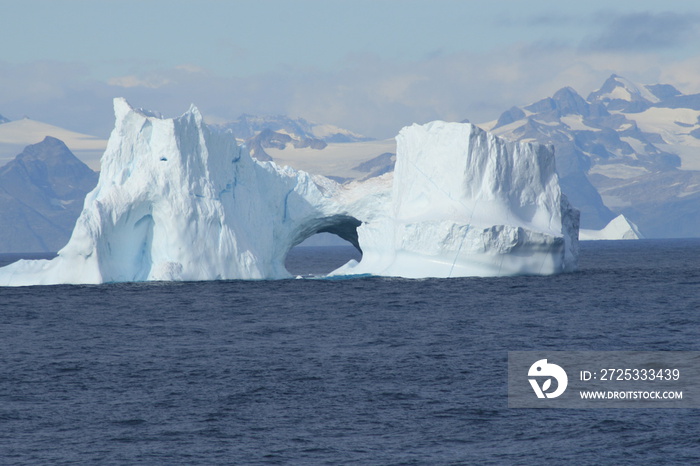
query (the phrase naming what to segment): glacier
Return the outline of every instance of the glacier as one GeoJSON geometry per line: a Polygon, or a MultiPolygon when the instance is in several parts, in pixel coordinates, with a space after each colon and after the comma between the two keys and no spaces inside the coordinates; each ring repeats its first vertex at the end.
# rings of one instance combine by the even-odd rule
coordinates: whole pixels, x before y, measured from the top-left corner
{"type": "Polygon", "coordinates": [[[178,118],[166,119],[154,113],[132,108],[124,98],[114,99],[115,125],[103,156],[98,185],[88,195],[69,241],[52,260],[20,261],[0,269],[0,285],[96,284],[109,282],[238,279],[273,279],[290,277],[283,264],[289,249],[318,232],[331,232],[348,241],[364,252],[360,263],[351,262],[332,273],[336,275],[367,274],[416,278],[556,273],[574,270],[578,255],[578,211],[571,207],[559,188],[552,148],[537,144],[507,142],[472,125],[439,121],[404,128],[397,137],[396,172],[344,186],[324,177],[254,159],[227,134],[209,130],[195,106],[178,118]]]}

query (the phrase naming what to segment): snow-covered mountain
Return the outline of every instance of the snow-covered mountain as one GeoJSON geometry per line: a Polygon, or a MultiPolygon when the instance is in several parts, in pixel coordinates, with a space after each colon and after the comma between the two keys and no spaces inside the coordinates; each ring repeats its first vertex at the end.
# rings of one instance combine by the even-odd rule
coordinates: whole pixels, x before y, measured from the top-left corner
{"type": "Polygon", "coordinates": [[[75,157],[62,141],[47,136],[42,142],[27,147],[13,160],[0,168],[0,252],[55,252],[67,242],[82,208],[85,196],[97,184],[97,174],[75,157]]]}
{"type": "Polygon", "coordinates": [[[293,149],[301,149],[324,150],[329,144],[350,143],[368,141],[372,139],[332,125],[314,123],[301,118],[291,118],[283,115],[267,116],[259,116],[244,114],[232,122],[221,125],[212,125],[212,129],[230,133],[239,141],[245,143],[251,156],[262,161],[273,160],[269,150],[283,150],[289,147],[293,149]]]}
{"type": "Polygon", "coordinates": [[[367,141],[372,139],[333,125],[310,122],[302,118],[292,118],[283,115],[261,116],[243,114],[237,119],[227,124],[214,126],[214,128],[229,130],[240,140],[247,140],[261,132],[267,130],[288,135],[294,140],[317,139],[329,143],[341,143],[367,141]]]}
{"type": "Polygon", "coordinates": [[[249,149],[250,155],[261,161],[268,161],[273,159],[266,151],[266,149],[277,149],[284,150],[289,143],[295,148],[307,148],[321,150],[327,147],[327,143],[319,139],[295,136],[291,136],[286,133],[277,132],[267,128],[245,140],[245,146],[249,149]]]}
{"type": "Polygon", "coordinates": [[[697,236],[700,229],[700,94],[686,96],[672,86],[664,84],[640,85],[613,74],[594,92],[585,99],[570,87],[559,90],[554,95],[524,107],[514,107],[502,114],[496,121],[481,126],[511,140],[532,141],[555,145],[557,157],[557,166],[563,189],[571,201],[582,213],[582,227],[599,230],[620,213],[638,225],[646,237],[676,237],[697,236]]]}
{"type": "Polygon", "coordinates": [[[6,123],[11,121],[10,120],[6,118],[2,115],[0,115],[0,124],[6,123]]]}
{"type": "Polygon", "coordinates": [[[338,182],[368,179],[393,170],[395,155],[395,140],[377,141],[373,139],[333,125],[313,123],[301,118],[291,118],[283,115],[269,116],[256,116],[244,114],[233,122],[223,125],[211,125],[212,130],[232,133],[239,142],[244,143],[251,156],[261,161],[273,160],[283,165],[326,176],[338,182]]]}
{"type": "Polygon", "coordinates": [[[70,150],[81,160],[94,170],[99,170],[99,160],[106,146],[107,140],[73,131],[28,118],[24,118],[16,121],[8,121],[0,125],[0,166],[10,161],[28,145],[40,143],[48,136],[62,140],[70,150]]]}

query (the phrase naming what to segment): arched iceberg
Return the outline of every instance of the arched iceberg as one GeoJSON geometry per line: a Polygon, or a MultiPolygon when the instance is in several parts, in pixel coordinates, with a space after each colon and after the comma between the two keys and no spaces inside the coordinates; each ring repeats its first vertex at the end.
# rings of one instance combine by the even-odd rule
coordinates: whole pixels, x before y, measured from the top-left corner
{"type": "Polygon", "coordinates": [[[165,119],[132,107],[123,99],[114,99],[116,123],[102,160],[102,170],[96,188],[86,196],[83,210],[67,245],[51,261],[20,261],[0,269],[0,285],[20,285],[165,280],[264,279],[289,277],[283,262],[290,248],[318,232],[333,232],[363,250],[362,261],[341,267],[335,274],[365,273],[409,277],[441,277],[555,273],[575,269],[577,257],[578,212],[571,208],[559,189],[552,149],[537,144],[509,143],[468,124],[438,122],[405,128],[399,134],[395,174],[342,186],[324,177],[253,159],[228,135],[210,131],[194,106],[179,118],[165,119]]]}

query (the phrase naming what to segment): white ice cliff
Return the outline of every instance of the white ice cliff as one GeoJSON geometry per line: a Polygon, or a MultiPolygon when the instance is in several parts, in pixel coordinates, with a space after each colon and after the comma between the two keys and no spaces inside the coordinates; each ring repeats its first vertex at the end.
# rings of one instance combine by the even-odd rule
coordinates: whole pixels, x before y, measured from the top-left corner
{"type": "Polygon", "coordinates": [[[259,279],[289,277],[283,262],[290,248],[318,232],[333,232],[362,249],[362,262],[347,264],[334,274],[370,274],[409,277],[485,276],[519,274],[549,274],[575,269],[578,251],[578,212],[571,208],[559,189],[552,150],[536,144],[508,143],[469,124],[436,122],[404,128],[398,136],[396,174],[342,186],[328,179],[250,158],[226,133],[210,132],[195,107],[177,119],[165,119],[131,108],[124,99],[115,99],[116,124],[102,159],[102,169],[97,187],[88,196],[68,244],[50,261],[20,261],[0,269],[0,285],[20,285],[165,280],[259,279]]]}
{"type": "Polygon", "coordinates": [[[561,192],[555,170],[554,154],[551,148],[537,144],[507,142],[472,125],[437,121],[422,126],[416,125],[402,129],[397,138],[397,154],[392,191],[384,215],[371,222],[365,222],[357,229],[363,257],[360,263],[349,263],[333,274],[371,274],[414,278],[423,277],[488,276],[523,274],[550,274],[575,269],[578,255],[578,212],[570,206],[561,192]]]}

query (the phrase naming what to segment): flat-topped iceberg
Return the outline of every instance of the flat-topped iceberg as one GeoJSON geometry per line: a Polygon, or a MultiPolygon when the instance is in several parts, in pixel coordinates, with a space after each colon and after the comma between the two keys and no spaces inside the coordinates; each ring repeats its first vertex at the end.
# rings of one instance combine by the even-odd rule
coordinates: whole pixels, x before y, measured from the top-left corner
{"type": "Polygon", "coordinates": [[[472,125],[437,121],[403,128],[397,137],[397,156],[391,195],[386,215],[358,227],[359,244],[364,254],[360,263],[351,263],[337,270],[333,274],[363,273],[414,278],[423,277],[488,276],[523,274],[549,274],[572,270],[576,267],[578,252],[578,212],[570,206],[561,192],[555,170],[554,154],[550,147],[534,144],[507,142],[472,125]]]}
{"type": "Polygon", "coordinates": [[[571,208],[559,190],[552,149],[536,144],[509,143],[468,124],[436,122],[402,129],[398,137],[396,174],[340,186],[330,179],[253,159],[227,134],[209,131],[195,107],[177,119],[166,119],[132,108],[124,99],[114,99],[116,123],[102,160],[102,170],[96,188],[86,196],[83,210],[67,245],[50,261],[21,261],[0,269],[0,285],[20,285],[165,280],[262,279],[289,277],[283,262],[290,248],[318,232],[331,232],[347,240],[363,251],[362,262],[347,264],[334,274],[370,274],[410,277],[442,277],[556,273],[575,269],[578,251],[578,212],[571,208]]]}

